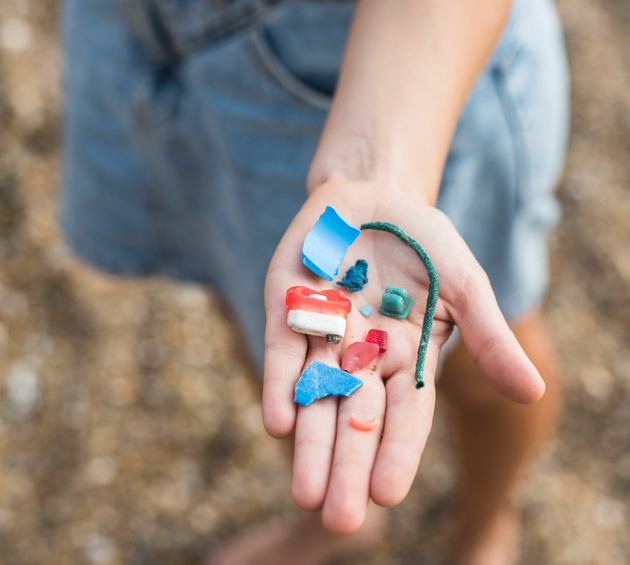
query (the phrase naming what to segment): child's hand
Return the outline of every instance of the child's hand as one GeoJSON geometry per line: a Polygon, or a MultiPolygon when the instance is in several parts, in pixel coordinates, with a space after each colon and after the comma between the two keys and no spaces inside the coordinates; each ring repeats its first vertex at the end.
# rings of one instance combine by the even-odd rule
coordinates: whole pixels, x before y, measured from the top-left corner
{"type": "Polygon", "coordinates": [[[473,359],[497,389],[508,398],[524,404],[538,400],[544,392],[544,383],[511,332],[500,311],[486,275],[449,220],[435,208],[423,204],[419,195],[395,196],[368,183],[347,183],[324,184],[309,198],[280,243],[268,271],[265,292],[267,320],[263,404],[263,418],[266,429],[274,438],[286,437],[296,427],[292,496],[297,506],[305,510],[323,510],[323,523],[332,532],[342,534],[355,531],[363,522],[369,498],[380,505],[391,506],[403,501],[412,483],[431,427],[435,398],[434,377],[440,350],[456,324],[473,359]],[[339,345],[327,344],[324,338],[300,335],[287,326],[286,289],[299,284],[317,289],[343,288],[316,276],[301,263],[301,250],[305,237],[327,205],[333,205],[345,219],[357,226],[368,221],[391,221],[421,243],[433,261],[440,279],[439,298],[425,365],[425,388],[416,390],[414,371],[428,288],[427,270],[417,255],[392,234],[365,230],[350,248],[339,271],[341,275],[359,259],[367,260],[369,281],[362,291],[346,294],[353,303],[344,337],[339,345]],[[338,368],[349,344],[365,340],[367,330],[374,328],[388,331],[388,350],[373,361],[376,369],[365,368],[354,373],[365,384],[350,397],[326,397],[306,407],[293,403],[294,387],[303,369],[315,359],[338,368]],[[404,288],[416,299],[407,320],[402,321],[379,315],[378,310],[386,284],[404,288]],[[353,412],[363,421],[377,417],[381,424],[373,431],[359,431],[348,423],[353,412]],[[369,318],[362,317],[358,309],[368,303],[375,309],[369,318]]]}

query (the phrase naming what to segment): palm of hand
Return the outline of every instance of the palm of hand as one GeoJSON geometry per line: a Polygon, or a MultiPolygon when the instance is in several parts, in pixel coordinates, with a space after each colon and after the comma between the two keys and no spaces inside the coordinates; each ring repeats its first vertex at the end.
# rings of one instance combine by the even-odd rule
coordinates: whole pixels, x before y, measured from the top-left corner
{"type": "Polygon", "coordinates": [[[297,505],[304,510],[323,510],[324,525],[336,534],[354,532],[363,522],[369,498],[384,506],[396,505],[406,496],[416,472],[431,425],[435,396],[433,383],[439,352],[456,322],[465,322],[480,315],[479,306],[488,308],[477,326],[478,331],[462,331],[463,338],[471,353],[479,352],[478,363],[503,393],[521,401],[540,395],[537,373],[513,338],[499,311],[484,274],[448,220],[436,209],[411,202],[404,206],[366,194],[364,186],[353,185],[340,192],[317,191],[306,203],[280,244],[269,269],[265,291],[267,324],[263,412],[266,429],[275,437],[284,437],[295,427],[296,433],[292,495],[297,505]],[[403,227],[412,226],[411,236],[420,241],[434,261],[440,277],[440,293],[425,365],[425,389],[415,390],[415,363],[428,290],[428,275],[418,256],[393,235],[370,231],[362,233],[349,250],[340,269],[341,274],[358,259],[367,260],[369,283],[359,293],[347,293],[353,304],[342,343],[330,346],[323,338],[299,335],[286,326],[285,289],[299,284],[315,289],[342,288],[318,277],[301,264],[301,249],[304,238],[328,203],[333,203],[343,217],[356,225],[373,220],[391,221],[403,227]],[[349,398],[327,397],[305,408],[292,403],[293,388],[302,370],[315,359],[338,368],[349,344],[364,340],[369,328],[386,330],[389,336],[387,352],[375,359],[373,366],[354,372],[365,384],[349,398]],[[416,299],[408,318],[402,321],[379,315],[378,310],[386,284],[404,288],[416,299]],[[358,431],[348,421],[353,412],[361,419],[379,418],[379,428],[370,432],[358,431]],[[515,362],[516,377],[507,378],[500,366],[506,359],[515,362]],[[367,319],[359,313],[360,306],[373,305],[374,313],[367,319]]]}

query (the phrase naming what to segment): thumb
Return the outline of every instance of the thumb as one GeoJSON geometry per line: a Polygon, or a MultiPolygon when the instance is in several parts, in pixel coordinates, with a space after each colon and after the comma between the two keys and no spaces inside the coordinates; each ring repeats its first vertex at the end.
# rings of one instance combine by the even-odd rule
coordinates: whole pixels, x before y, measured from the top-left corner
{"type": "Polygon", "coordinates": [[[545,391],[545,384],[538,371],[529,359],[511,330],[501,312],[487,276],[479,264],[475,262],[468,277],[449,310],[460,332],[463,341],[472,358],[478,367],[500,393],[510,400],[523,404],[535,402],[541,398],[545,391]]]}

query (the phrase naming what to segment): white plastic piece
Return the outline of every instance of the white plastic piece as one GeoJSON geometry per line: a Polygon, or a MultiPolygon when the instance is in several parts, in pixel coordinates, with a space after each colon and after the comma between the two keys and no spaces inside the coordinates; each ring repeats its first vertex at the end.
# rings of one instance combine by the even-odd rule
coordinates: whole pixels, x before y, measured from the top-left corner
{"type": "Polygon", "coordinates": [[[318,294],[312,294],[308,297],[310,298],[314,298],[319,300],[326,301],[328,300],[326,296],[318,294]]]}
{"type": "Polygon", "coordinates": [[[345,333],[346,325],[346,321],[343,317],[328,314],[304,311],[302,310],[290,310],[288,314],[287,322],[291,329],[299,333],[324,337],[328,335],[333,335],[343,337],[345,333]]]}

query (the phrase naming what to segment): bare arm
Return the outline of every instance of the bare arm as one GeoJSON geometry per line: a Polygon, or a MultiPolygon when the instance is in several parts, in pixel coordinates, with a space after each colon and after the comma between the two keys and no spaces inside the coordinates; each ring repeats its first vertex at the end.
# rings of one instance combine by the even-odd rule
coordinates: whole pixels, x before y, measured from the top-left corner
{"type": "Polygon", "coordinates": [[[442,170],[452,135],[465,100],[490,55],[508,17],[511,0],[360,0],[350,32],[336,94],[309,177],[308,188],[310,193],[328,180],[370,181],[398,190],[421,191],[431,205],[435,203],[442,170]]]}
{"type": "Polygon", "coordinates": [[[445,157],[461,108],[500,33],[509,9],[509,0],[360,0],[350,35],[337,92],[307,181],[310,195],[279,244],[268,271],[265,288],[267,315],[263,417],[266,430],[275,437],[285,437],[295,428],[294,468],[291,493],[297,506],[308,511],[321,510],[323,523],[333,533],[346,534],[355,531],[363,522],[369,498],[385,507],[403,501],[414,479],[431,425],[435,398],[434,376],[440,350],[455,324],[478,367],[501,393],[515,402],[536,402],[544,392],[544,383],[515,338],[502,315],[486,275],[448,218],[434,207],[445,157]],[[394,222],[422,244],[432,258],[440,278],[439,298],[425,365],[425,388],[416,391],[414,369],[429,281],[416,255],[396,239],[379,233],[362,233],[349,250],[340,272],[361,258],[370,265],[369,285],[351,297],[354,306],[348,317],[346,334],[339,346],[328,345],[320,338],[295,333],[286,325],[285,289],[296,284],[321,289],[327,284],[301,265],[301,248],[306,234],[329,203],[354,225],[376,220],[394,222]],[[315,359],[338,368],[347,347],[376,325],[389,333],[388,348],[375,365],[355,372],[365,384],[349,398],[327,397],[305,407],[293,403],[294,387],[302,370],[315,359]],[[368,320],[356,311],[363,304],[379,305],[384,287],[394,282],[408,290],[418,305],[403,322],[374,313],[368,320]],[[356,430],[348,422],[353,413],[367,420],[377,417],[380,425],[370,433],[356,430]]]}

